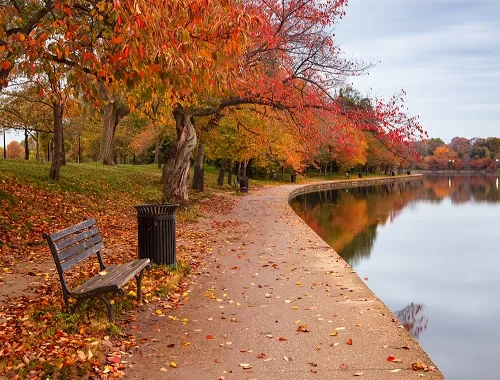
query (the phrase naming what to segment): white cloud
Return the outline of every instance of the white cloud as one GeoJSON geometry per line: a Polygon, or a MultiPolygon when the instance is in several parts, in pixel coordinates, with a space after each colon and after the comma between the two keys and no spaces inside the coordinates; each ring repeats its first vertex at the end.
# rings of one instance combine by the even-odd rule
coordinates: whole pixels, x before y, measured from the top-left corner
{"type": "Polygon", "coordinates": [[[388,98],[403,87],[407,92],[407,102],[411,113],[420,115],[422,125],[434,137],[440,137],[447,141],[458,134],[467,137],[479,136],[483,137],[494,136],[500,137],[500,101],[498,97],[500,82],[500,3],[493,0],[481,0],[473,3],[459,0],[421,1],[407,0],[350,0],[346,18],[338,25],[336,32],[337,37],[347,55],[371,61],[382,61],[366,76],[352,79],[353,84],[362,91],[388,98]]]}

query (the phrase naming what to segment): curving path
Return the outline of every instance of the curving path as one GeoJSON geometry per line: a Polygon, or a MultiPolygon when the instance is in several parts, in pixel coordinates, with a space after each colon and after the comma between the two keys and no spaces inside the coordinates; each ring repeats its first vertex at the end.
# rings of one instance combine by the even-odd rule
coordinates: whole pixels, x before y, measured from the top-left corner
{"type": "Polygon", "coordinates": [[[422,367],[434,365],[419,345],[400,325],[394,316],[342,259],[328,246],[292,211],[287,202],[289,193],[302,186],[287,185],[256,190],[238,199],[230,215],[218,215],[200,222],[200,228],[214,229],[211,254],[205,259],[206,266],[193,278],[188,301],[177,310],[164,310],[166,316],[157,316],[154,305],[149,304],[138,319],[134,334],[144,342],[137,353],[128,358],[130,366],[126,374],[131,379],[317,379],[351,379],[355,376],[369,380],[430,379],[444,379],[439,371],[412,371],[412,363],[420,363],[422,367]],[[173,361],[178,368],[170,366],[173,361]],[[396,361],[387,361],[392,356],[396,361]]]}

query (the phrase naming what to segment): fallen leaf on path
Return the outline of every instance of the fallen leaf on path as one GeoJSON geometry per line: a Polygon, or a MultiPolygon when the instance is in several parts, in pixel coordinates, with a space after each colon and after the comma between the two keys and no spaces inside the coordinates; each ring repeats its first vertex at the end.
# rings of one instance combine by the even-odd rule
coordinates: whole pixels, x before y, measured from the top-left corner
{"type": "Polygon", "coordinates": [[[310,331],[307,326],[306,324],[302,324],[304,325],[300,325],[297,329],[297,332],[310,332],[310,331]]]}
{"type": "Polygon", "coordinates": [[[364,374],[364,372],[357,372],[352,375],[354,376],[363,376],[364,374]]]}
{"type": "Polygon", "coordinates": [[[177,366],[176,362],[172,361],[169,363],[170,367],[174,368],[178,368],[178,364],[177,366]]]}
{"type": "Polygon", "coordinates": [[[248,369],[252,368],[252,365],[249,363],[239,363],[240,364],[238,365],[244,369],[248,369]]]}
{"type": "Polygon", "coordinates": [[[353,344],[353,342],[351,338],[349,338],[346,340],[346,344],[351,345],[353,344]]]}

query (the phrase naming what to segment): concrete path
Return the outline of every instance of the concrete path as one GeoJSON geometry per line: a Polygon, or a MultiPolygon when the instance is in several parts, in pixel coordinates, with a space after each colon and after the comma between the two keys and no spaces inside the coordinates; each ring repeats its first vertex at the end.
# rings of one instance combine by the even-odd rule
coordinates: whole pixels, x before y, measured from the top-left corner
{"type": "Polygon", "coordinates": [[[152,304],[140,315],[134,333],[143,343],[138,352],[128,358],[131,367],[127,372],[127,379],[274,379],[350,379],[355,376],[372,380],[427,379],[444,379],[439,370],[423,371],[434,365],[419,345],[400,325],[397,319],[367,287],[357,274],[292,211],[287,203],[288,193],[299,186],[288,185],[257,190],[239,198],[231,214],[217,216],[200,224],[201,228],[218,227],[211,244],[213,250],[199,274],[194,278],[187,302],[177,310],[164,310],[165,316],[158,316],[152,304]],[[411,370],[414,363],[419,363],[420,371],[411,370]]]}

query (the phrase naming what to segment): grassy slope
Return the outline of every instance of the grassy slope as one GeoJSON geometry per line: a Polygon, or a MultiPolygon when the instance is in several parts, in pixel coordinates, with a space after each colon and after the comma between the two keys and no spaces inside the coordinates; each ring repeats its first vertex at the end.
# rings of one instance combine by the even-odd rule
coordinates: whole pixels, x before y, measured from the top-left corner
{"type": "MultiPolygon", "coordinates": [[[[64,313],[59,281],[53,273],[39,274],[38,264],[43,263],[53,270],[53,263],[42,235],[81,221],[82,217],[96,217],[106,245],[105,261],[109,263],[135,259],[137,250],[136,211],[132,205],[159,201],[161,197],[161,170],[155,165],[124,165],[108,167],[94,163],[72,164],[62,167],[60,181],[48,180],[49,164],[41,162],[9,161],[0,160],[0,266],[0,286],[12,286],[12,277],[20,277],[24,289],[27,281],[39,280],[40,284],[36,290],[38,295],[27,295],[21,298],[0,300],[0,321],[2,328],[0,335],[0,374],[11,376],[18,375],[22,378],[44,377],[59,378],[73,378],[90,370],[96,376],[108,370],[120,378],[122,363],[106,362],[105,356],[125,350],[136,342],[120,335],[120,325],[129,322],[121,311],[131,308],[135,303],[135,282],[131,281],[127,290],[131,294],[115,303],[119,319],[116,325],[107,323],[104,309],[98,301],[74,315],[64,313]],[[112,347],[101,346],[105,335],[114,335],[112,347]],[[82,360],[82,352],[87,353],[90,349],[94,357],[82,360]],[[65,342],[80,342],[69,345],[65,342]]],[[[145,277],[143,293],[147,301],[152,302],[172,292],[177,293],[182,286],[183,277],[190,265],[197,265],[194,256],[202,249],[179,246],[177,252],[180,263],[177,268],[155,268],[145,277]]],[[[192,194],[193,206],[190,210],[180,211],[177,216],[177,237],[182,236],[185,241],[195,241],[194,247],[204,247],[199,241],[207,241],[203,235],[191,230],[187,222],[193,218],[200,207],[206,207],[213,197],[210,191],[202,194],[192,194]]],[[[75,282],[83,281],[91,269],[85,266],[73,277],[75,282]]],[[[206,177],[209,187],[216,183],[216,170],[208,168],[206,177]]],[[[174,302],[180,298],[173,297],[174,302]]]]}

